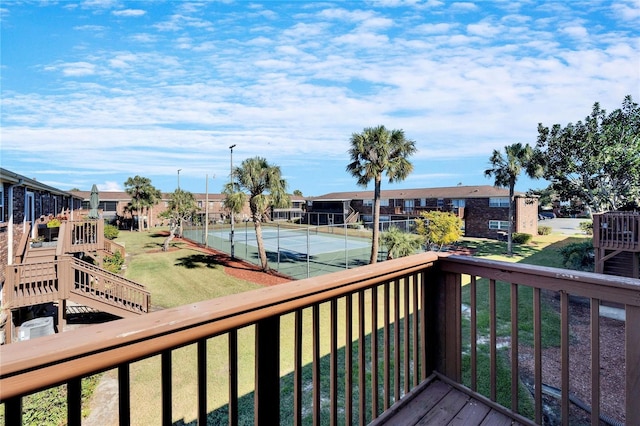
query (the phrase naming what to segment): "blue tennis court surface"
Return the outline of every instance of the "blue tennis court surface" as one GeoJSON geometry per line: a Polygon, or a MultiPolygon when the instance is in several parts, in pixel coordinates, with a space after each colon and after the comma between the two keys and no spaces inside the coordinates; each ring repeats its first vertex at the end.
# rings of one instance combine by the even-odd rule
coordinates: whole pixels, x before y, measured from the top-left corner
{"type": "MultiPolygon", "coordinates": [[[[272,230],[267,228],[263,230],[263,238],[265,250],[275,252],[288,252],[305,255],[314,256],[321,254],[349,250],[365,248],[370,247],[371,243],[367,240],[361,239],[348,238],[344,235],[335,234],[329,235],[315,232],[285,230],[272,230]]],[[[255,232],[253,229],[242,229],[234,233],[234,243],[245,244],[253,247],[257,247],[255,232]]],[[[229,231],[217,231],[208,233],[211,236],[229,241],[230,237],[229,231]]]]}

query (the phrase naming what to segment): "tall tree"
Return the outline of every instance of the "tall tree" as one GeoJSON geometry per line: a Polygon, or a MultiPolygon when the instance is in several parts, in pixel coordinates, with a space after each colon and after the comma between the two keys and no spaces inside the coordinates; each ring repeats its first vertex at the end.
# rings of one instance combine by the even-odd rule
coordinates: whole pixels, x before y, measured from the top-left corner
{"type": "Polygon", "coordinates": [[[435,246],[437,246],[439,252],[443,246],[457,241],[462,235],[462,220],[456,215],[450,212],[432,211],[420,212],[420,218],[416,219],[416,233],[422,236],[429,250],[435,246]]]}
{"type": "Polygon", "coordinates": [[[239,213],[248,198],[253,223],[255,230],[259,256],[262,270],[267,272],[268,266],[262,233],[262,223],[268,215],[268,210],[274,207],[279,208],[289,207],[290,203],[290,198],[286,191],[287,184],[281,176],[281,171],[278,166],[270,165],[263,157],[255,157],[244,160],[241,165],[233,169],[231,182],[226,184],[223,192],[227,195],[224,202],[225,206],[235,213],[239,213]]]}
{"type": "Polygon", "coordinates": [[[161,217],[169,219],[170,225],[170,233],[163,245],[163,250],[167,252],[170,241],[174,238],[176,234],[181,238],[183,234],[183,223],[186,221],[192,220],[194,215],[198,208],[194,195],[190,192],[179,189],[177,189],[171,194],[167,209],[161,213],[161,217]]]}
{"type": "Polygon", "coordinates": [[[405,135],[403,130],[387,130],[383,125],[375,127],[366,128],[360,133],[353,133],[350,140],[351,146],[349,152],[351,161],[345,169],[356,178],[359,186],[366,187],[370,181],[374,180],[373,221],[373,231],[370,263],[375,263],[377,259],[379,242],[380,200],[381,185],[383,174],[387,175],[389,183],[403,181],[413,170],[413,164],[407,159],[417,151],[414,141],[406,139],[405,135]]]}
{"type": "Polygon", "coordinates": [[[523,169],[529,177],[536,178],[542,177],[543,171],[543,165],[541,161],[539,153],[527,144],[515,143],[505,147],[505,157],[499,150],[494,150],[489,160],[491,165],[490,169],[485,170],[484,174],[488,177],[494,176],[494,185],[500,187],[507,187],[509,192],[508,229],[507,242],[508,240],[507,251],[509,256],[513,255],[512,246],[512,238],[515,208],[514,204],[515,198],[515,184],[523,169]]]}
{"type": "Polygon", "coordinates": [[[130,209],[133,213],[135,211],[138,218],[138,231],[142,230],[143,226],[140,216],[140,213],[144,213],[145,209],[157,204],[161,197],[160,191],[153,186],[150,179],[136,175],[135,177],[127,179],[124,184],[126,192],[132,197],[131,202],[130,209]]]}
{"type": "Polygon", "coordinates": [[[574,124],[570,123],[563,127],[559,124],[553,125],[551,129],[539,123],[537,147],[543,151],[546,164],[544,178],[550,181],[554,190],[566,201],[577,197],[587,206],[591,213],[617,209],[626,204],[632,204],[640,200],[640,109],[630,96],[626,96],[620,108],[607,115],[596,101],[590,115],[574,124]]]}

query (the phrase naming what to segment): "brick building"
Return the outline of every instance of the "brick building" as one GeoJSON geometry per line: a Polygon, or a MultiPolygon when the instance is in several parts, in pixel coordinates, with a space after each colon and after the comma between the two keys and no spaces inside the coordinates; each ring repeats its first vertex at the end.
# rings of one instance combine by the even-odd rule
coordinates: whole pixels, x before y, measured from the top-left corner
{"type": "MultiPolygon", "coordinates": [[[[99,211],[103,218],[110,223],[119,223],[122,229],[130,228],[135,218],[127,211],[127,207],[131,201],[131,196],[126,192],[110,192],[99,192],[99,211]]],[[[208,215],[210,223],[229,221],[229,212],[224,206],[225,195],[216,193],[212,194],[193,193],[198,207],[197,213],[202,223],[206,212],[206,207],[208,202],[208,215]]],[[[165,224],[160,214],[168,208],[172,193],[162,193],[160,201],[148,210],[141,212],[141,216],[149,227],[159,226],[165,224]]],[[[295,220],[303,215],[304,197],[292,196],[292,207],[285,209],[275,209],[271,216],[271,220],[295,220]]],[[[90,191],[74,191],[71,193],[82,199],[82,207],[88,210],[90,191]]],[[[251,215],[248,202],[240,214],[235,216],[235,220],[241,222],[250,220],[251,215]]]]}
{"type": "MultiPolygon", "coordinates": [[[[463,220],[465,235],[471,237],[499,238],[508,230],[509,190],[488,185],[486,186],[464,186],[391,190],[381,190],[381,198],[380,221],[404,220],[419,217],[420,212],[433,210],[453,212],[463,220]]],[[[372,221],[373,199],[373,191],[334,192],[307,200],[307,211],[303,222],[314,225],[339,224],[348,223],[360,220],[366,222],[372,221]]],[[[538,198],[527,197],[524,193],[517,192],[515,206],[515,232],[537,234],[538,198]]]]}
{"type": "Polygon", "coordinates": [[[4,282],[5,266],[11,263],[14,254],[13,248],[17,246],[25,233],[31,232],[30,237],[35,236],[36,229],[30,226],[35,223],[43,222],[51,215],[56,216],[64,213],[69,219],[80,218],[83,213],[81,209],[81,199],[70,193],[39,182],[34,179],[15,173],[0,167],[0,271],[2,283],[4,282]]]}

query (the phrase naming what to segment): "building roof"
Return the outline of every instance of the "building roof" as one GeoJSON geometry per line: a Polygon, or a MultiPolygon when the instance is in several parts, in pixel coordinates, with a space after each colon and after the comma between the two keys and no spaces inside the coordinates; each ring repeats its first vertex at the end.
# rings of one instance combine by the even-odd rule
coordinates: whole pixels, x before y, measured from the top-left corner
{"type": "MultiPolygon", "coordinates": [[[[432,198],[466,199],[473,198],[502,197],[509,197],[509,189],[486,185],[481,186],[461,186],[428,188],[406,189],[381,190],[381,199],[409,199],[432,198]]],[[[340,201],[373,199],[374,191],[365,191],[336,192],[323,195],[318,197],[314,197],[309,200],[313,201],[340,201]]],[[[516,196],[525,196],[525,193],[520,192],[516,192],[516,196]]]]}
{"type": "Polygon", "coordinates": [[[0,182],[7,182],[16,185],[22,185],[28,188],[47,192],[53,194],[77,199],[81,197],[74,192],[61,190],[57,188],[47,185],[36,180],[2,168],[0,168],[0,182]]]}
{"type": "MultiPolygon", "coordinates": [[[[131,201],[131,195],[124,191],[99,191],[99,197],[100,201],[131,201]]],[[[70,193],[85,200],[89,200],[91,191],[71,191],[70,193]]],[[[226,195],[218,193],[209,193],[208,195],[209,201],[214,201],[224,199],[226,195]]],[[[193,193],[196,200],[206,200],[207,194],[203,193],[193,193]]],[[[290,195],[292,201],[302,202],[306,199],[300,196],[290,195]]],[[[170,200],[172,193],[162,193],[161,200],[170,200]]]]}

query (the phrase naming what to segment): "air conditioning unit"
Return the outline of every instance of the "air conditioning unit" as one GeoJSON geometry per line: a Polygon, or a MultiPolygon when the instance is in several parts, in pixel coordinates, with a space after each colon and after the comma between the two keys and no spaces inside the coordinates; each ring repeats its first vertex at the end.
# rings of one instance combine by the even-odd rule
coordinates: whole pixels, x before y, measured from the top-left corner
{"type": "Polygon", "coordinates": [[[26,340],[30,340],[42,336],[51,335],[55,333],[53,325],[53,317],[43,317],[41,318],[37,318],[24,322],[20,327],[18,333],[18,338],[17,340],[21,341],[26,340]]]}

